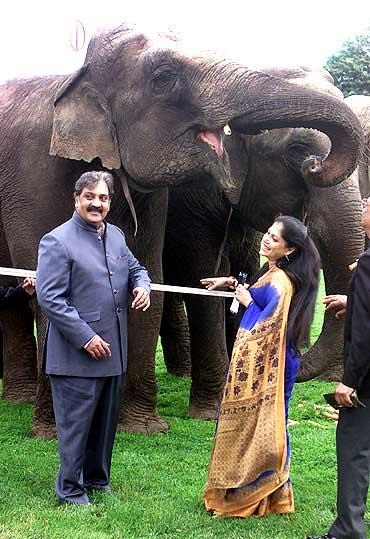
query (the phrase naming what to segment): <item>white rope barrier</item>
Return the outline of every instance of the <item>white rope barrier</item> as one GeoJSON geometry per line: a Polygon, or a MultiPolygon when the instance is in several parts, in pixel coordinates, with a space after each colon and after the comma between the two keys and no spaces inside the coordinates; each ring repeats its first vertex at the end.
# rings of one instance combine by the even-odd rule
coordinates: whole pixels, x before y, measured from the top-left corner
{"type": "MultiPolygon", "coordinates": [[[[151,287],[152,291],[172,292],[173,293],[189,294],[209,296],[216,297],[228,297],[233,298],[235,297],[233,292],[221,291],[215,291],[217,290],[209,291],[204,289],[200,289],[192,287],[184,287],[168,285],[157,284],[151,283],[151,287]]],[[[0,275],[4,275],[8,276],[25,278],[26,277],[36,277],[36,271],[13,268],[0,267],[0,275]]]]}
{"type": "Polygon", "coordinates": [[[221,291],[214,290],[212,291],[190,287],[183,287],[167,285],[155,284],[151,283],[152,290],[164,291],[176,293],[202,295],[206,296],[227,297],[234,298],[235,296],[233,292],[221,291]]]}

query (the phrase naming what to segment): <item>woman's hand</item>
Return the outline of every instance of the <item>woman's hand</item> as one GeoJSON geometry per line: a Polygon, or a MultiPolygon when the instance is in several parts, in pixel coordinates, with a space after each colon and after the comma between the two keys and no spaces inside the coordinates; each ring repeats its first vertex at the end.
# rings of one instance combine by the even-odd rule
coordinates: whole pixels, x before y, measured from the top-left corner
{"type": "Polygon", "coordinates": [[[231,276],[227,277],[219,277],[205,278],[200,280],[201,284],[209,290],[214,290],[218,288],[221,288],[228,287],[234,290],[236,287],[238,283],[237,284],[237,279],[231,276]]]}
{"type": "Polygon", "coordinates": [[[247,288],[248,285],[243,285],[239,284],[236,289],[235,294],[236,299],[243,305],[246,307],[251,303],[252,299],[252,297],[250,293],[247,288]]]}

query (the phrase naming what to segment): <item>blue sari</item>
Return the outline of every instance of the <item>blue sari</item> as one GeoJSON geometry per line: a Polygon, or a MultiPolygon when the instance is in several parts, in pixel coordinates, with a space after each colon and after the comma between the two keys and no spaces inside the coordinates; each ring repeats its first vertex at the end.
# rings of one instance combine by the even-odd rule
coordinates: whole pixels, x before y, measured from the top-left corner
{"type": "Polygon", "coordinates": [[[243,317],[237,334],[223,395],[204,497],[206,509],[217,515],[246,517],[252,515],[262,516],[271,512],[289,513],[294,511],[294,500],[289,475],[290,451],[287,427],[289,401],[299,366],[299,355],[294,346],[286,343],[287,321],[294,288],[283,270],[275,267],[267,272],[249,289],[252,299],[243,317]]]}

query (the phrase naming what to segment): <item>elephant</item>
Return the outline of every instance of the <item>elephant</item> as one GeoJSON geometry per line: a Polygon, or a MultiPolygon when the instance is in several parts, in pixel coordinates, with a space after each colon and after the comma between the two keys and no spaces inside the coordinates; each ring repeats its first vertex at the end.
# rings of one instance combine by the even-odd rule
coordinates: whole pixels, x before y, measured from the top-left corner
{"type": "MultiPolygon", "coordinates": [[[[348,265],[363,253],[364,235],[360,224],[361,198],[356,180],[350,176],[341,184],[325,189],[309,185],[302,176],[301,166],[307,155],[325,156],[329,150],[329,140],[321,132],[300,128],[274,129],[259,135],[232,134],[226,141],[233,178],[239,178],[241,185],[239,200],[232,205],[233,213],[229,223],[230,205],[216,186],[208,186],[201,190],[170,189],[168,215],[163,259],[165,283],[198,286],[200,279],[214,274],[219,250],[228,226],[227,251],[223,257],[219,274],[236,275],[241,270],[253,275],[259,266],[259,247],[261,232],[265,232],[278,214],[289,214],[307,221],[309,231],[321,254],[327,293],[347,293],[350,277],[348,265]]],[[[189,416],[201,419],[215,418],[233,340],[239,320],[227,310],[226,325],[228,338],[225,342],[224,300],[185,295],[181,298],[166,293],[161,328],[163,354],[168,371],[178,375],[191,375],[189,416]]],[[[300,379],[305,380],[318,375],[337,379],[340,375],[343,322],[336,319],[332,313],[327,313],[322,334],[314,346],[302,356],[300,379]]],[[[306,68],[276,69],[268,71],[289,80],[298,80],[300,84],[314,85],[323,92],[331,92],[338,100],[343,98],[326,71],[312,72],[306,68]]]]}
{"type": "MultiPolygon", "coordinates": [[[[338,328],[339,324],[330,313],[325,319],[322,332],[320,337],[313,347],[306,352],[299,378],[301,382],[317,376],[321,378],[339,380],[342,372],[342,327],[338,328]]],[[[351,176],[352,189],[359,190],[361,199],[370,196],[370,96],[360,96],[352,95],[344,100],[356,114],[360,121],[363,132],[363,143],[358,166],[351,176]]],[[[312,219],[312,226],[317,239],[324,237],[330,229],[329,219],[323,220],[322,215],[335,214],[336,209],[333,197],[325,201],[325,197],[316,199],[315,203],[316,207],[311,209],[314,215],[321,215],[320,219],[312,219]]],[[[339,276],[332,270],[333,266],[334,253],[329,253],[325,248],[321,240],[321,254],[325,269],[325,282],[328,293],[347,293],[347,287],[338,282],[339,276]]],[[[338,224],[346,233],[346,238],[351,238],[353,225],[358,222],[357,214],[353,214],[352,220],[348,206],[342,214],[343,220],[338,224]]],[[[349,261],[348,252],[341,241],[336,257],[341,257],[344,250],[346,254],[346,261],[349,261]]],[[[362,251],[356,257],[354,250],[351,255],[354,262],[359,256],[362,251]]],[[[364,237],[365,248],[368,248],[368,238],[364,237]]]]}
{"type": "MultiPolygon", "coordinates": [[[[0,248],[1,264],[35,270],[38,242],[44,234],[71,217],[73,183],[86,170],[111,170],[114,176],[116,194],[108,219],[126,232],[128,246],[148,269],[153,282],[162,282],[162,253],[167,212],[168,187],[187,184],[200,188],[215,183],[232,198],[237,196],[238,185],[234,182],[229,153],[225,144],[225,131],[231,129],[235,133],[257,133],[266,128],[295,127],[317,128],[325,132],[332,142],[330,153],[323,159],[308,155],[303,165],[305,182],[325,187],[341,182],[356,166],[361,140],[361,129],[356,117],[348,107],[331,96],[296,85],[206,52],[189,52],[175,36],[163,34],[145,35],[137,29],[122,25],[96,33],[90,41],[83,66],[71,75],[9,81],[0,87],[0,167],[2,244],[0,248]],[[137,236],[128,210],[136,206],[138,229],[137,236]]],[[[162,294],[153,293],[152,307],[144,315],[130,312],[128,327],[128,353],[129,361],[120,420],[121,428],[128,431],[148,433],[165,431],[167,426],[157,413],[154,359],[162,311],[162,294]]],[[[33,434],[48,437],[55,435],[49,385],[46,377],[39,368],[33,429],[33,434]]],[[[10,394],[11,381],[18,380],[18,388],[22,386],[25,359],[13,353],[4,357],[4,396],[10,394]]],[[[46,321],[36,307],[39,357],[45,336],[46,321]]],[[[11,332],[9,315],[1,318],[5,335],[11,332]]]]}

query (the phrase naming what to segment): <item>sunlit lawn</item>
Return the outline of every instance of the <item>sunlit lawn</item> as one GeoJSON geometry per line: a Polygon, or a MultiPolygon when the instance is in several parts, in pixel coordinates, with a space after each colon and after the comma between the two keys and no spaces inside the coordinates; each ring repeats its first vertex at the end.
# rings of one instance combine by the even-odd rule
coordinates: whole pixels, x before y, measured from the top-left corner
{"type": "MultiPolygon", "coordinates": [[[[58,462],[56,442],[30,438],[28,434],[31,428],[32,410],[31,405],[10,405],[0,400],[0,539],[43,539],[62,538],[75,539],[122,538],[126,539],[175,538],[187,539],[196,538],[260,538],[303,538],[307,532],[326,531],[335,514],[335,423],[322,415],[322,394],[333,386],[319,381],[296,385],[291,410],[291,418],[298,422],[290,428],[292,448],[292,477],[295,492],[296,512],[289,516],[274,515],[266,518],[234,519],[211,518],[203,509],[202,496],[215,422],[202,422],[187,418],[188,381],[166,374],[159,348],[157,360],[159,399],[159,410],[170,426],[169,434],[149,436],[118,434],[114,452],[112,474],[113,495],[94,495],[92,507],[57,506],[54,495],[53,484],[58,462]]],[[[321,321],[317,319],[314,332],[319,333],[321,321]]]]}

